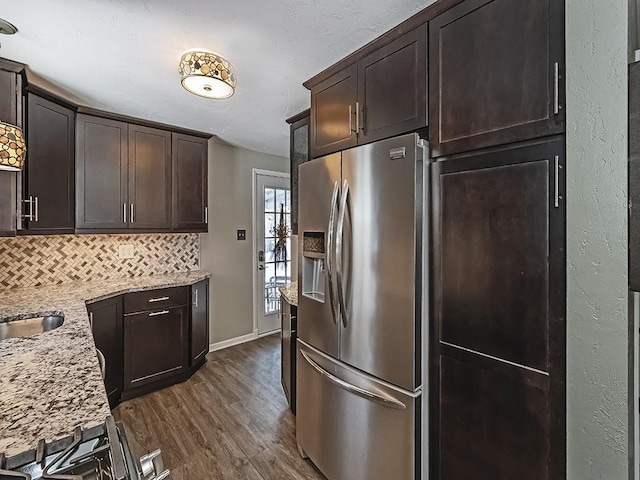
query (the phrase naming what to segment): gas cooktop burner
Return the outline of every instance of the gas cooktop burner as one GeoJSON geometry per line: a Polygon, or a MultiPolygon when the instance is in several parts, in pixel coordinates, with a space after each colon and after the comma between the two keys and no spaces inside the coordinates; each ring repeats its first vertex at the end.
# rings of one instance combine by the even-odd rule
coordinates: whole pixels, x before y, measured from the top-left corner
{"type": "Polygon", "coordinates": [[[139,463],[135,461],[128,444],[123,425],[114,421],[113,417],[108,416],[104,424],[84,431],[80,427],[76,428],[73,435],[51,443],[40,441],[37,449],[7,458],[0,453],[0,480],[44,480],[48,479],[73,480],[161,480],[170,478],[170,471],[164,470],[159,450],[141,458],[139,463]]]}

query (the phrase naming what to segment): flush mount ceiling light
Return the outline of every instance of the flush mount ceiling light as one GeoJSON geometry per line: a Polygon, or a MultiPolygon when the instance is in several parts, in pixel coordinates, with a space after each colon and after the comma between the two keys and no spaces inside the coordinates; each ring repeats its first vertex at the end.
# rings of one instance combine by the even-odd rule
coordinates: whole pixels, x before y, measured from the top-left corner
{"type": "Polygon", "coordinates": [[[6,20],[0,18],[0,34],[12,35],[16,33],[17,32],[17,28],[6,20]]]}
{"type": "Polygon", "coordinates": [[[179,66],[182,84],[185,89],[196,95],[208,98],[215,98],[219,99],[231,97],[234,93],[236,85],[236,79],[233,67],[229,61],[222,57],[210,51],[199,49],[194,49],[186,52],[182,55],[179,66]]]}
{"type": "Polygon", "coordinates": [[[16,126],[0,122],[0,170],[15,171],[20,171],[23,167],[25,159],[26,148],[22,130],[16,126]]]}

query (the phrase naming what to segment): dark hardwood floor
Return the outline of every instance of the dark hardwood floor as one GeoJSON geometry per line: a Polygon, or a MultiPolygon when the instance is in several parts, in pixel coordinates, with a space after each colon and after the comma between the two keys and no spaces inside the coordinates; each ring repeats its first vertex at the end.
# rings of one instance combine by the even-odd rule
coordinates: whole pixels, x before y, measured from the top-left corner
{"type": "Polygon", "coordinates": [[[219,479],[237,479],[262,480],[291,479],[320,480],[324,478],[308,460],[303,460],[297,452],[295,436],[295,418],[288,409],[280,381],[280,347],[278,335],[272,335],[255,341],[209,354],[207,363],[187,382],[123,403],[114,410],[114,416],[125,423],[131,446],[138,456],[160,448],[167,468],[172,469],[172,480],[219,479]]]}

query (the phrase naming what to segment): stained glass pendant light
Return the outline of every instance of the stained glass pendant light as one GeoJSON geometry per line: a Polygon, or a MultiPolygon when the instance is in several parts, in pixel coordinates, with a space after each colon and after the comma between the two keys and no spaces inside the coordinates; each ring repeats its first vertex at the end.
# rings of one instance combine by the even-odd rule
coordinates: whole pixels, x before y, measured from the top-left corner
{"type": "Polygon", "coordinates": [[[24,165],[26,150],[25,142],[22,130],[14,125],[0,122],[0,170],[15,171],[21,171],[24,165]]]}
{"type": "Polygon", "coordinates": [[[234,93],[236,85],[236,79],[233,67],[229,61],[222,57],[210,51],[199,49],[194,49],[186,52],[182,55],[179,66],[183,87],[193,94],[208,98],[215,98],[219,99],[231,97],[234,93]]]}

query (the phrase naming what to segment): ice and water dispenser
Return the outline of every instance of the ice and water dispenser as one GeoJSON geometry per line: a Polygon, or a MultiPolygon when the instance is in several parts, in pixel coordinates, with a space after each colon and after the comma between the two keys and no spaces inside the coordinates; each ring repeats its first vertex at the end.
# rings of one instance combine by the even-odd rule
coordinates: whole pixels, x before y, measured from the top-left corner
{"type": "Polygon", "coordinates": [[[303,232],[302,264],[298,267],[302,269],[302,277],[301,294],[318,302],[324,302],[325,290],[325,272],[326,268],[325,237],[325,232],[303,232]]]}

